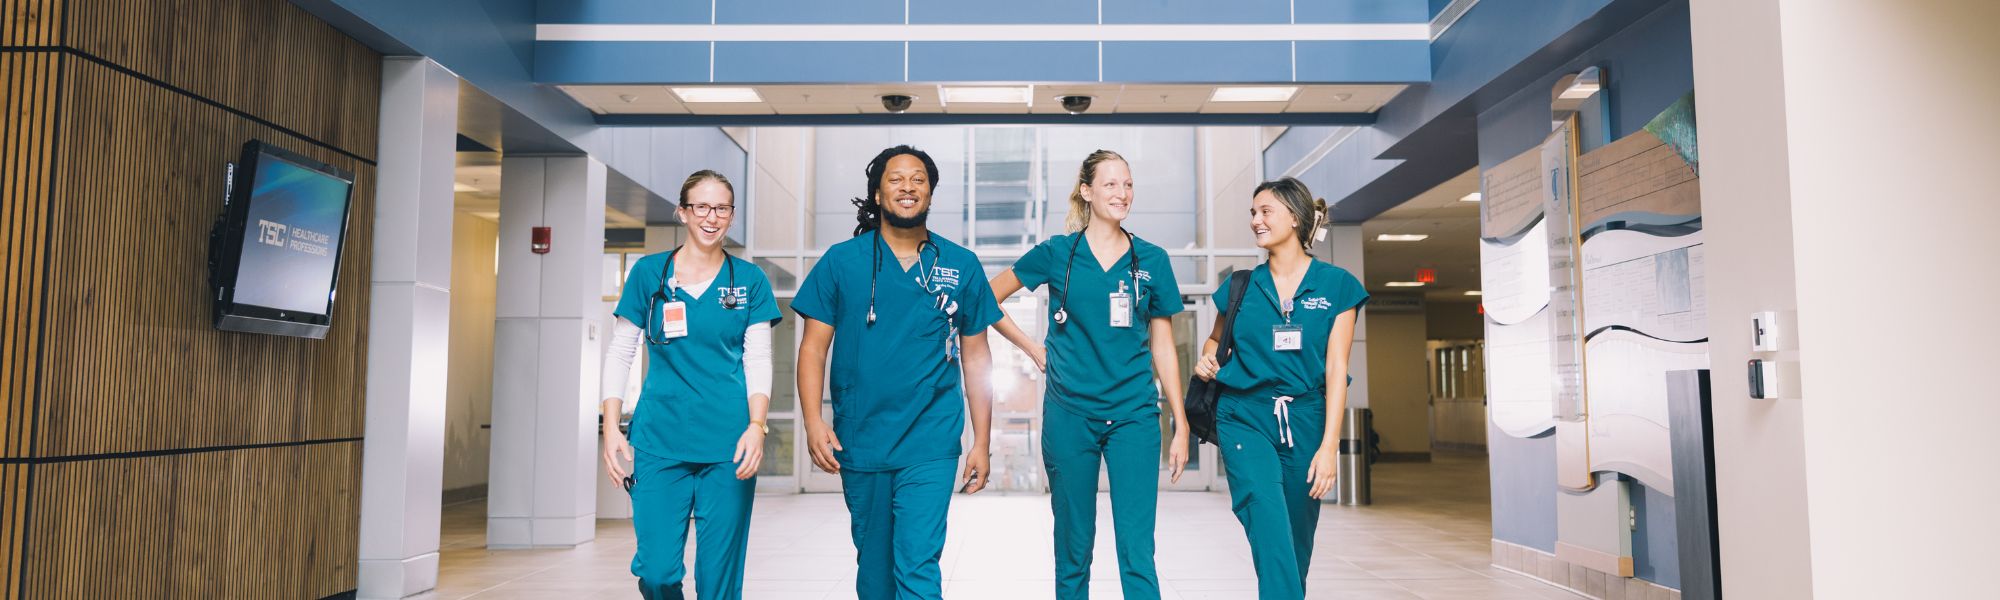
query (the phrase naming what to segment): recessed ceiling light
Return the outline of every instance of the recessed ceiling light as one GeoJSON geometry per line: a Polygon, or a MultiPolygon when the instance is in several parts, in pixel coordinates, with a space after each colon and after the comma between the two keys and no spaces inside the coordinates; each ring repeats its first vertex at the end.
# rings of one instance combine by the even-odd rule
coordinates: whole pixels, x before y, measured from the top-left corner
{"type": "Polygon", "coordinates": [[[947,87],[942,90],[943,100],[948,103],[1032,104],[1032,89],[1028,87],[947,87]]]}
{"type": "Polygon", "coordinates": [[[1402,281],[1398,282],[1390,282],[1386,283],[1386,287],[1421,287],[1425,285],[1423,282],[1409,281],[1402,281]]]}
{"type": "Polygon", "coordinates": [[[1483,296],[1483,292],[1480,290],[1471,290],[1464,292],[1464,296],[1483,296]]]}
{"type": "Polygon", "coordinates": [[[1387,242],[1409,242],[1422,241],[1430,237],[1426,234],[1379,234],[1377,240],[1387,242]]]}
{"type": "Polygon", "coordinates": [[[703,87],[681,88],[672,88],[673,93],[685,103],[749,103],[764,102],[754,88],[744,87],[703,87]]]}
{"type": "Polygon", "coordinates": [[[1482,193],[1478,192],[1472,192],[1458,199],[1463,202],[1478,202],[1482,201],[1483,197],[1482,193]]]}
{"type": "Polygon", "coordinates": [[[638,96],[631,94],[620,94],[618,96],[619,100],[625,103],[631,103],[635,102],[638,98],[638,96]]]}
{"type": "Polygon", "coordinates": [[[454,193],[475,192],[481,191],[479,189],[464,183],[454,182],[454,193]]]}
{"type": "Polygon", "coordinates": [[[1345,102],[1352,99],[1353,95],[1349,93],[1337,93],[1332,96],[1332,100],[1336,102],[1345,102]]]}
{"type": "Polygon", "coordinates": [[[1210,98],[1210,102],[1280,102],[1289,101],[1299,88],[1293,86],[1284,87],[1220,87],[1215,90],[1210,98]]]}

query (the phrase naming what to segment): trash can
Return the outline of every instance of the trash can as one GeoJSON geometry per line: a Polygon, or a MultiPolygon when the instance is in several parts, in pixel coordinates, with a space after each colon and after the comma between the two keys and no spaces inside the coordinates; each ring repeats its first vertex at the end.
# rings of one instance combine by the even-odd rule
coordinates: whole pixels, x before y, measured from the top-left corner
{"type": "Polygon", "coordinates": [[[1371,480],[1371,463],[1368,448],[1368,432],[1372,430],[1372,411],[1367,408],[1348,408],[1340,430],[1339,469],[1336,483],[1338,490],[1339,504],[1353,506],[1372,504],[1371,480]]]}

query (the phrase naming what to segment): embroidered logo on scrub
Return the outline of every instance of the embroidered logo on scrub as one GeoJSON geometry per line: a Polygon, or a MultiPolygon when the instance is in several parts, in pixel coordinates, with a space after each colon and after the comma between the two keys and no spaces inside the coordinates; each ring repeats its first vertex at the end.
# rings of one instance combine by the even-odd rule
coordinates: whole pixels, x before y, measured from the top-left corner
{"type": "Polygon", "coordinates": [[[1139,280],[1147,282],[1151,282],[1152,278],[1149,271],[1141,269],[1135,271],[1136,277],[1139,280]]]}
{"type": "Polygon", "coordinates": [[[1312,297],[1302,299],[1302,308],[1310,310],[1325,310],[1331,308],[1331,301],[1323,297],[1312,297]]]}
{"type": "Polygon", "coordinates": [[[930,280],[932,294],[950,288],[956,288],[960,283],[960,269],[939,266],[932,266],[930,280]]]}

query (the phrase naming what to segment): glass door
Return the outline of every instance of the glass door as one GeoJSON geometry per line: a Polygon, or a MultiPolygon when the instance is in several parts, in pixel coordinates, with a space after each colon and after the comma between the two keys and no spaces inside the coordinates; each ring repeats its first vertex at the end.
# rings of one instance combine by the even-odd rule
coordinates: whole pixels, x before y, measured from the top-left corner
{"type": "MultiPolygon", "coordinates": [[[[1040,446],[1045,375],[1028,356],[1002,337],[997,330],[990,330],[987,336],[993,359],[992,369],[993,405],[991,452],[992,473],[987,491],[1007,494],[1042,494],[1048,490],[1040,446]]],[[[1040,294],[1019,292],[1002,305],[1003,310],[1023,329],[1030,339],[1043,339],[1046,305],[1040,294]]],[[[965,444],[972,443],[969,425],[965,444]]]]}

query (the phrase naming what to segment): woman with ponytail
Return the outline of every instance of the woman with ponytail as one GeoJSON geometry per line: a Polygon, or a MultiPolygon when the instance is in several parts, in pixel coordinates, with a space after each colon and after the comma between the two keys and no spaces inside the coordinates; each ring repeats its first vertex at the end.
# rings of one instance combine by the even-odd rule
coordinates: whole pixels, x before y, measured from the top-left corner
{"type": "Polygon", "coordinates": [[[1046,351],[1007,318],[995,327],[1048,371],[1043,424],[1043,456],[1049,478],[1054,522],[1056,598],[1067,600],[1087,598],[1095,528],[1099,460],[1108,470],[1118,564],[1124,598],[1136,600],[1160,598],[1153,557],[1162,433],[1159,423],[1159,390],[1163,390],[1175,425],[1166,453],[1172,479],[1178,481],[1187,459],[1188,437],[1170,316],[1183,310],[1180,293],[1165,251],[1123,229],[1135,197],[1129,165],[1115,152],[1100,149],[1086,157],[1070,195],[1069,234],[1052,237],[1030,250],[1011,268],[991,280],[994,293],[1001,302],[1020,289],[1049,285],[1052,300],[1046,351]],[[1155,387],[1154,376],[1167,385],[1155,387]]]}
{"type": "MultiPolygon", "coordinates": [[[[1234,350],[1226,367],[1219,364],[1220,327],[1212,333],[1195,368],[1198,377],[1220,381],[1223,389],[1216,407],[1218,442],[1225,463],[1233,511],[1247,534],[1262,600],[1303,599],[1321,501],[1335,486],[1338,430],[1345,409],[1350,349],[1358,313],[1369,297],[1361,283],[1345,270],[1314,259],[1308,252],[1323,237],[1328,208],[1299,181],[1288,177],[1260,184],[1252,194],[1249,225],[1258,245],[1267,251],[1267,261],[1253,271],[1231,331],[1234,350]]],[[[1214,295],[1215,306],[1228,306],[1229,287],[1223,285],[1214,295]]]]}

